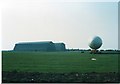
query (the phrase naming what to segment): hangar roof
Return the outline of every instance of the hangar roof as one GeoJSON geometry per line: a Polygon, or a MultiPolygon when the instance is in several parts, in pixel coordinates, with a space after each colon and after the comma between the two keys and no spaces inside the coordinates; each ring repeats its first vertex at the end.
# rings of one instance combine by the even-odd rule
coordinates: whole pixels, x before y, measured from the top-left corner
{"type": "Polygon", "coordinates": [[[42,41],[38,42],[21,42],[16,44],[41,44],[50,43],[54,43],[51,41],[42,41]]]}

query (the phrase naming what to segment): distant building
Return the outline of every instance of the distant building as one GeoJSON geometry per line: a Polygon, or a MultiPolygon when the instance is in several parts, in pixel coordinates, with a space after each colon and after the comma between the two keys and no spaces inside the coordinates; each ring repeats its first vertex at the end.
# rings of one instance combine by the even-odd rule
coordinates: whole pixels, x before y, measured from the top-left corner
{"type": "Polygon", "coordinates": [[[64,43],[55,43],[55,47],[57,51],[65,51],[66,50],[65,45],[64,43]]]}
{"type": "Polygon", "coordinates": [[[29,42],[19,43],[15,44],[14,50],[17,51],[65,51],[66,50],[65,45],[64,43],[54,43],[51,41],[46,41],[42,42],[29,42]]]}

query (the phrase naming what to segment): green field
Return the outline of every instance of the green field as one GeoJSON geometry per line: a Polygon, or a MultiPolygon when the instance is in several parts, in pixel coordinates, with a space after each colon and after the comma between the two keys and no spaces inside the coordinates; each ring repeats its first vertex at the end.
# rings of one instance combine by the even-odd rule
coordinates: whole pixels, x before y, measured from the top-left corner
{"type": "Polygon", "coordinates": [[[3,71],[11,71],[15,70],[19,71],[38,72],[53,72],[57,73],[66,72],[83,72],[81,73],[88,72],[117,72],[118,70],[118,54],[90,54],[90,53],[86,51],[85,53],[77,52],[17,52],[7,51],[3,51],[2,54],[2,67],[3,71]],[[94,57],[98,60],[95,61],[92,61],[91,58],[94,57]]]}

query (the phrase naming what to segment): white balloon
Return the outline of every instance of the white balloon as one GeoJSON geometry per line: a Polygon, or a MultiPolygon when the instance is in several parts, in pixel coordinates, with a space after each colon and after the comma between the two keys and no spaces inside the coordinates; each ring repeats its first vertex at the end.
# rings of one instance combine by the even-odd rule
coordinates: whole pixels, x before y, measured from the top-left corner
{"type": "Polygon", "coordinates": [[[93,49],[97,49],[101,47],[102,43],[102,39],[100,37],[96,36],[92,39],[91,40],[89,44],[89,47],[93,49]]]}

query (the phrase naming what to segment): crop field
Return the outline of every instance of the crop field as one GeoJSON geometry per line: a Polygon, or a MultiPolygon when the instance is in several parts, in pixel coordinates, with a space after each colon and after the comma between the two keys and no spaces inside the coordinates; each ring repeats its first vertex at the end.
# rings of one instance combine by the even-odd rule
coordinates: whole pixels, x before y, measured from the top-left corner
{"type": "Polygon", "coordinates": [[[11,83],[16,82],[20,83],[20,82],[24,83],[25,82],[29,83],[33,82],[37,83],[44,82],[75,82],[73,83],[80,82],[118,82],[118,54],[91,54],[87,51],[83,53],[79,52],[65,51],[67,52],[21,52],[7,51],[3,51],[2,54],[2,78],[3,76],[2,81],[5,83],[11,83]],[[96,58],[96,60],[91,60],[91,58],[96,58]]]}
{"type": "Polygon", "coordinates": [[[2,55],[2,65],[3,71],[10,71],[15,70],[20,71],[37,72],[70,72],[117,72],[118,70],[118,54],[91,54],[88,52],[83,53],[77,52],[3,52],[2,55]],[[93,57],[97,59],[94,61],[91,60],[92,56],[93,57]]]}

